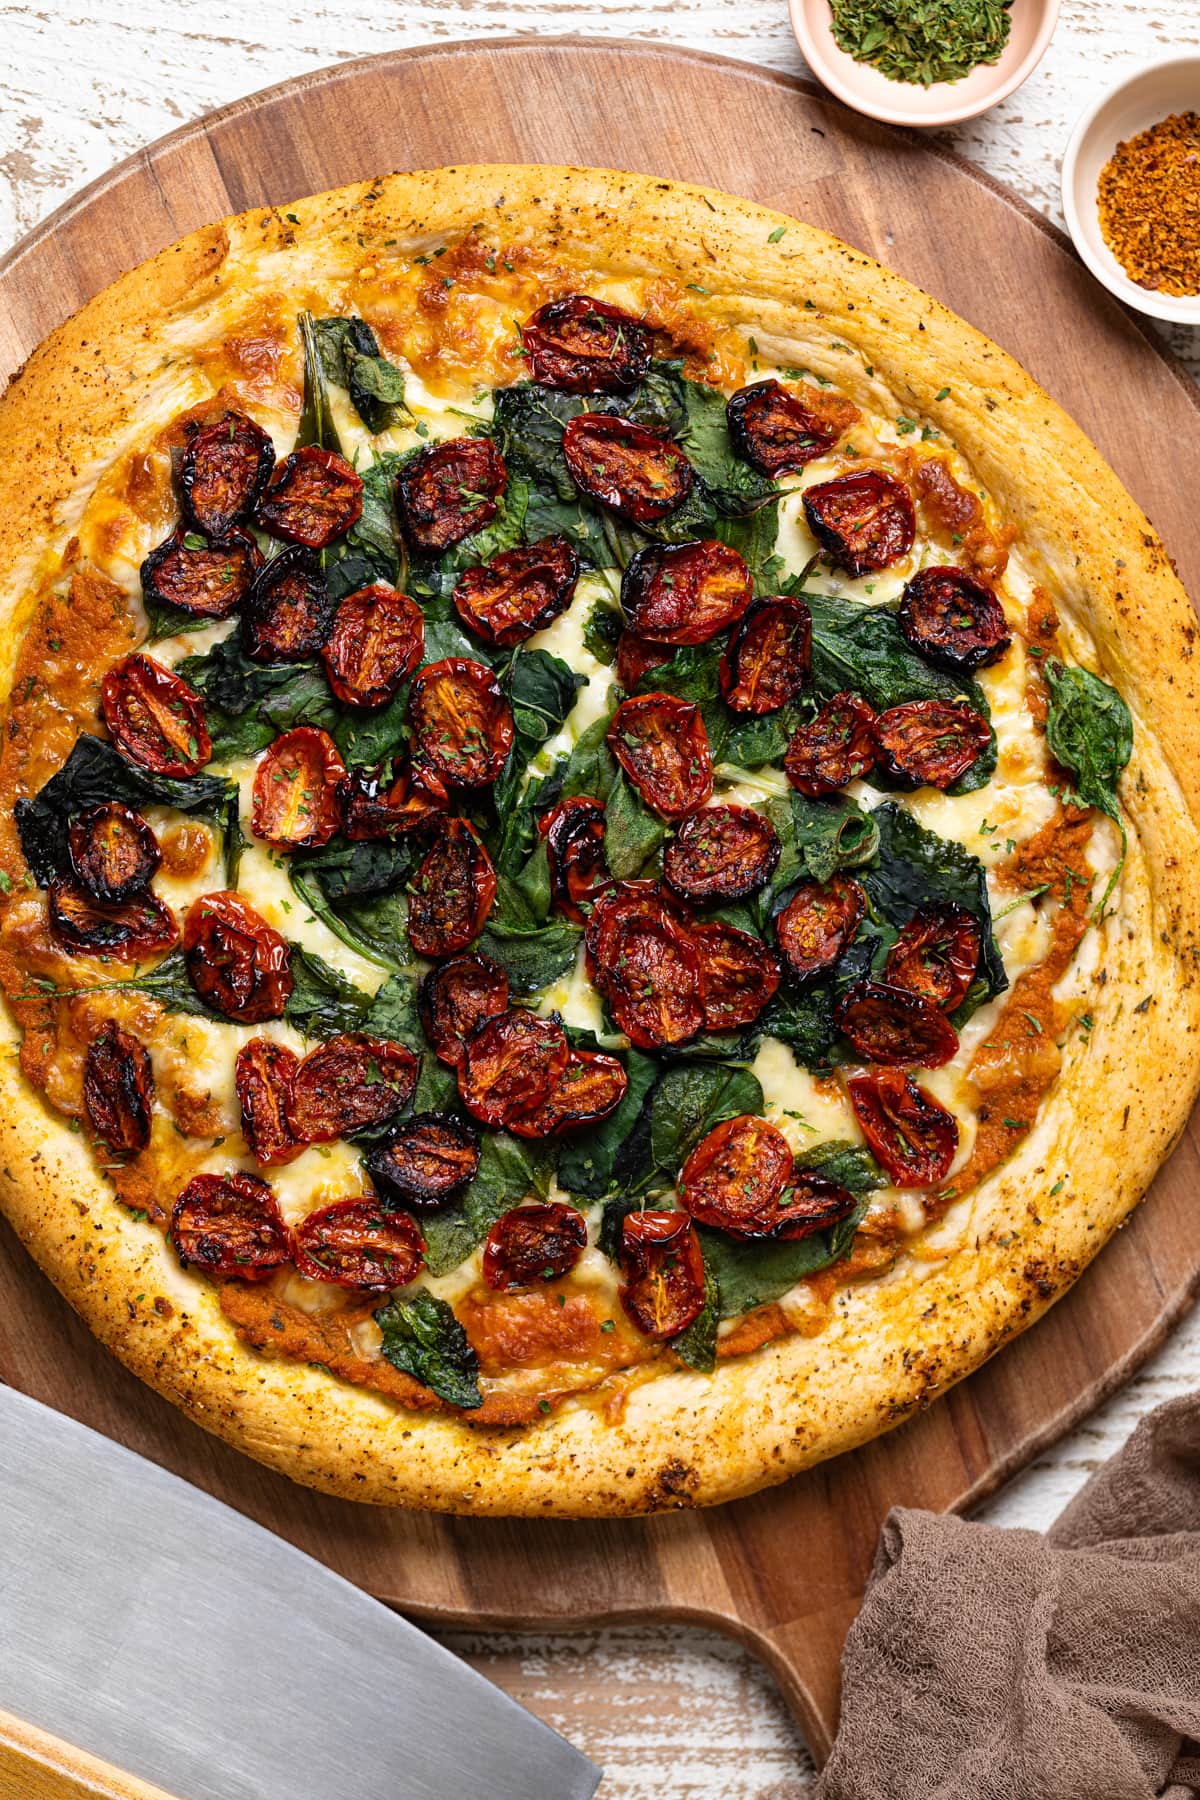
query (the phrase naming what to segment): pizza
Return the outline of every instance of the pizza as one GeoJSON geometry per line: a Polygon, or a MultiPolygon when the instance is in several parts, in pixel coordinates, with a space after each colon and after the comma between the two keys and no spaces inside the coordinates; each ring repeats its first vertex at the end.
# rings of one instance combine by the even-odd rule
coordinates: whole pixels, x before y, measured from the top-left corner
{"type": "Polygon", "coordinates": [[[919,290],[800,222],[716,193],[605,171],[472,167],[388,178],[227,220],[184,239],[104,292],[41,347],[4,397],[0,459],[5,711],[0,764],[0,971],[6,1028],[1,1199],[22,1240],[107,1346],[199,1423],[298,1480],[355,1499],[476,1513],[619,1514],[727,1500],[855,1445],[922,1408],[1045,1310],[1132,1211],[1184,1124],[1198,1085],[1199,801],[1193,615],[1159,540],[1085,437],[1006,355],[919,290]]]}

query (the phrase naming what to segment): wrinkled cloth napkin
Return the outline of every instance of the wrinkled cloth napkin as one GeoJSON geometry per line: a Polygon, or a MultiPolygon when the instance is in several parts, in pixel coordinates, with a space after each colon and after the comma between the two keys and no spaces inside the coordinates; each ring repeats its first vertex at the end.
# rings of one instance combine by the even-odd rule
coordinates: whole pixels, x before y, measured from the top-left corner
{"type": "Polygon", "coordinates": [[[1200,1393],[1162,1406],[1142,1420],[1126,1446],[1092,1478],[1046,1536],[912,1510],[894,1510],[885,1522],[865,1600],[844,1647],[842,1721],[829,1762],[812,1792],[815,1800],[1182,1800],[1200,1794],[1200,1393]]]}

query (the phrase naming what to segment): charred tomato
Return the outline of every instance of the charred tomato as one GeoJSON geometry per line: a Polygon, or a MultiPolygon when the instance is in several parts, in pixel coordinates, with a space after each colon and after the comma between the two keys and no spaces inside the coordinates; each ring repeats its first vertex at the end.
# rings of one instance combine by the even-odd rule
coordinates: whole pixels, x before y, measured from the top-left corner
{"type": "Polygon", "coordinates": [[[424,618],[414,600],[387,584],[378,583],[354,591],[340,603],[330,637],[321,652],[327,678],[335,697],[344,704],[366,710],[377,710],[393,698],[403,681],[418,667],[424,654],[424,618]]]}
{"type": "Polygon", "coordinates": [[[509,1011],[509,983],[505,970],[486,956],[454,956],[431,971],[421,984],[419,1006],[423,1028],[438,1058],[448,1066],[457,1068],[464,1058],[466,1041],[480,1023],[509,1011]]]}
{"type": "Polygon", "coordinates": [[[565,1130],[596,1124],[613,1113],[624,1097],[628,1083],[625,1068],[616,1058],[598,1053],[572,1051],[562,1072],[553,1082],[545,1099],[526,1111],[516,1110],[509,1112],[507,1127],[515,1136],[536,1140],[555,1135],[565,1130]]]}
{"type": "Polygon", "coordinates": [[[578,1209],[561,1203],[519,1206],[502,1215],[492,1226],[485,1241],[482,1260],[483,1280],[496,1291],[511,1291],[565,1276],[578,1262],[587,1244],[587,1224],[578,1209]]]}
{"type": "Polygon", "coordinates": [[[950,1012],[965,998],[975,978],[982,947],[982,933],[977,919],[964,908],[950,903],[933,903],[919,909],[905,925],[886,960],[884,978],[888,984],[910,991],[950,1012]]]}
{"type": "Polygon", "coordinates": [[[513,1009],[502,1015],[484,1020],[466,1041],[464,1058],[458,1067],[459,1094],[468,1112],[482,1123],[497,1129],[507,1126],[511,1117],[542,1104],[565,1069],[571,1052],[561,1022],[555,1017],[546,1018],[522,1009],[513,1009]]]}
{"type": "Polygon", "coordinates": [[[407,929],[411,947],[419,954],[435,959],[465,950],[483,928],[494,901],[497,882],[489,854],[471,824],[460,818],[441,818],[437,824],[432,843],[415,874],[410,889],[407,929]]]}
{"type": "Polygon", "coordinates": [[[761,715],[777,710],[800,695],[811,659],[811,614],[803,599],[782,597],[757,601],[748,609],[731,638],[721,662],[719,675],[724,701],[735,711],[761,715]]]}
{"type": "Polygon", "coordinates": [[[727,402],[728,427],[735,453],[769,478],[799,469],[828,452],[839,434],[804,406],[800,398],[775,379],[767,379],[739,389],[727,402]]]}
{"type": "Polygon", "coordinates": [[[403,534],[410,544],[422,550],[442,552],[493,520],[507,484],[507,471],[500,453],[490,439],[461,437],[436,443],[422,450],[398,476],[396,494],[398,516],[403,534]]]}
{"type": "Polygon", "coordinates": [[[220,538],[209,538],[181,529],[150,553],[141,565],[140,578],[145,601],[179,610],[196,617],[219,619],[229,616],[245,597],[264,560],[252,535],[236,527],[220,538]]]}
{"type": "Polygon", "coordinates": [[[772,1235],[776,1238],[791,1241],[799,1240],[842,1223],[855,1211],[858,1203],[853,1193],[838,1182],[813,1170],[797,1169],[793,1186],[781,1198],[778,1222],[772,1235]]]}
{"type": "Polygon", "coordinates": [[[173,1207],[170,1236],[182,1264],[210,1275],[232,1276],[249,1283],[264,1280],[276,1269],[290,1261],[293,1249],[293,1235],[281,1216],[273,1190],[261,1177],[236,1171],[227,1175],[201,1174],[194,1177],[180,1193],[173,1207]]]}
{"type": "Polygon", "coordinates": [[[302,660],[315,655],[327,641],[334,619],[334,609],[318,556],[302,546],[291,546],[267,562],[256,577],[245,602],[241,622],[241,642],[248,658],[267,665],[302,660]]]}
{"type": "Polygon", "coordinates": [[[286,940],[234,891],[221,891],[198,898],[190,908],[184,925],[183,946],[191,982],[202,999],[214,1010],[241,1023],[259,1023],[282,1016],[294,984],[290,969],[290,950],[286,940]]]}
{"type": "Polygon", "coordinates": [[[702,1139],[686,1160],[677,1182],[680,1205],[699,1223],[741,1237],[771,1236],[778,1222],[779,1202],[793,1174],[793,1154],[781,1130],[760,1117],[742,1114],[717,1126],[702,1139]]]}
{"type": "Polygon", "coordinates": [[[568,471],[581,493],[638,524],[652,524],[677,510],[691,490],[694,474],[681,447],[625,418],[612,414],[584,413],[568,421],[561,444],[568,471]]]}
{"type": "Polygon", "coordinates": [[[865,1060],[891,1066],[939,1067],[950,1060],[958,1049],[958,1034],[943,1012],[921,995],[886,983],[866,980],[855,983],[838,1002],[834,1012],[835,1024],[854,1049],[865,1060]]]}
{"type": "Polygon", "coordinates": [[[149,1054],[138,1039],[109,1020],[89,1046],[84,1060],[83,1101],[91,1135],[115,1155],[133,1155],[147,1148],[151,1133],[154,1084],[149,1054]]]}
{"type": "Polygon", "coordinates": [[[811,799],[827,796],[868,775],[876,765],[875,712],[861,696],[845,690],[827,701],[813,720],[797,729],[789,744],[783,764],[791,785],[811,799]]]}
{"type": "Polygon", "coordinates": [[[128,900],[148,886],[162,859],[156,834],[142,816],[121,802],[114,801],[92,807],[71,817],[68,830],[68,849],[72,871],[79,884],[98,901],[117,902],[128,900]]]}
{"type": "Polygon", "coordinates": [[[690,1217],[683,1211],[648,1211],[625,1216],[618,1259],[622,1281],[618,1293],[625,1311],[638,1330],[648,1338],[661,1341],[675,1336],[693,1322],[705,1304],[705,1274],[701,1247],[690,1217]]]}
{"type": "Polygon", "coordinates": [[[544,386],[577,395],[620,392],[635,387],[649,368],[650,346],[647,331],[636,318],[614,305],[577,293],[544,304],[527,321],[521,332],[530,379],[544,386]]]}
{"type": "Polygon", "coordinates": [[[969,770],[991,743],[990,723],[967,702],[930,700],[900,704],[878,715],[874,729],[878,762],[895,778],[911,786],[928,785],[945,790],[969,770]]]}
{"type": "Polygon", "coordinates": [[[413,729],[413,758],[434,771],[447,786],[463,788],[479,787],[497,780],[514,741],[513,711],[490,668],[466,658],[452,657],[427,665],[413,680],[407,711],[413,729]]]}
{"type": "Polygon", "coordinates": [[[774,872],[780,857],[780,841],[768,818],[746,806],[727,804],[703,807],[685,818],[663,856],[663,876],[669,888],[693,905],[742,899],[762,888],[774,872]]]}
{"type": "Polygon", "coordinates": [[[621,581],[621,604],[631,630],[646,641],[674,646],[698,645],[729,629],[743,616],[752,598],[750,571],[740,553],[716,539],[667,545],[651,544],[636,553],[627,565],[621,581]]]}
{"type": "Polygon", "coordinates": [[[522,545],[499,553],[485,564],[466,570],[453,590],[454,605],[465,625],[489,644],[511,648],[551,624],[570,604],[579,574],[579,561],[569,542],[561,536],[549,536],[528,545],[522,545]]]}
{"type": "Polygon", "coordinates": [[[811,533],[831,560],[853,577],[882,570],[909,553],[915,536],[915,513],[908,487],[894,477],[876,470],[862,470],[806,489],[802,503],[811,533]]]}
{"type": "Polygon", "coordinates": [[[332,1283],[353,1290],[381,1293],[408,1285],[424,1266],[424,1238],[415,1220],[405,1213],[386,1210],[373,1195],[337,1201],[309,1214],[297,1228],[295,1240],[295,1263],[297,1271],[307,1279],[332,1283]]]}
{"type": "Polygon", "coordinates": [[[608,746],[646,803],[666,819],[677,819],[705,804],[713,792],[713,767],[706,727],[698,706],[666,693],[652,693],[625,700],[616,709],[607,734],[608,746]]]}
{"type": "Polygon", "coordinates": [[[198,692],[178,674],[140,652],[123,659],[106,673],[101,688],[101,715],[118,750],[132,763],[159,775],[184,778],[195,774],[211,759],[212,743],[206,727],[204,703],[198,692]]]}
{"type": "Polygon", "coordinates": [[[671,659],[669,647],[653,644],[627,629],[622,631],[617,643],[616,668],[618,683],[628,693],[632,693],[648,673],[671,659]]]}
{"type": "Polygon", "coordinates": [[[706,1031],[740,1030],[756,1020],[780,986],[781,968],[777,958],[756,936],[720,922],[691,927],[690,938],[700,962],[701,986],[706,1031]]]}
{"type": "Polygon", "coordinates": [[[288,454],[258,502],[256,517],[259,524],[271,535],[312,550],[322,550],[347,532],[361,518],[363,481],[351,465],[339,454],[312,444],[288,454]]]}
{"type": "Polygon", "coordinates": [[[410,766],[396,772],[390,763],[373,768],[354,767],[350,770],[341,790],[342,832],[350,841],[377,841],[394,839],[426,825],[448,808],[449,798],[445,785],[433,770],[410,766]]]}
{"type": "Polygon", "coordinates": [[[949,1172],[958,1146],[958,1125],[953,1115],[934,1100],[902,1069],[886,1069],[853,1075],[847,1085],[854,1111],[872,1152],[893,1183],[900,1188],[923,1187],[941,1182],[949,1172]]]}
{"type": "Polygon", "coordinates": [[[294,1136],[303,1143],[324,1143],[381,1124],[410,1100],[416,1083],[419,1060],[400,1042],[347,1033],[330,1039],[303,1059],[296,1072],[287,1095],[288,1120],[294,1136]]]}
{"type": "Polygon", "coordinates": [[[479,1136],[468,1123],[452,1114],[431,1112],[413,1116],[399,1125],[384,1144],[371,1149],[363,1159],[368,1173],[385,1195],[419,1207],[438,1207],[463,1192],[472,1182],[478,1170],[480,1155],[479,1136]]]}
{"type": "Polygon", "coordinates": [[[867,910],[866,894],[860,884],[851,877],[837,874],[829,883],[803,882],[775,920],[776,937],[794,978],[802,982],[817,978],[833,967],[854,939],[867,910]]]}
{"type": "Polygon", "coordinates": [[[691,935],[673,922],[662,908],[657,915],[647,910],[631,911],[601,937],[602,951],[608,954],[599,966],[598,983],[609,1004],[614,1021],[638,1049],[654,1049],[685,1042],[704,1028],[705,1016],[700,958],[691,935]]]}
{"type": "Polygon", "coordinates": [[[49,888],[48,909],[52,935],[63,948],[72,953],[93,954],[122,961],[134,961],[172,948],[179,940],[179,929],[171,910],[152,892],[142,892],[123,902],[102,902],[71,882],[59,881],[49,888]]]}
{"type": "Polygon", "coordinates": [[[1011,634],[999,599],[988,585],[953,565],[924,568],[907,582],[898,615],[899,627],[910,644],[933,663],[954,672],[969,672],[1000,660],[1011,643],[1011,634]]]}
{"type": "Polygon", "coordinates": [[[321,847],[329,841],[340,827],[340,793],[346,778],[346,768],[331,737],[322,728],[299,727],[276,738],[258,764],[253,785],[252,808],[252,829],[255,836],[284,852],[321,847]]]}
{"type": "Polygon", "coordinates": [[[300,1154],[302,1146],[293,1133],[288,1119],[288,1104],[299,1060],[290,1048],[266,1038],[255,1038],[244,1044],[238,1052],[235,1067],[235,1085],[241,1111],[242,1130],[251,1153],[260,1164],[266,1166],[287,1164],[300,1154]]]}
{"type": "Polygon", "coordinates": [[[605,810],[602,804],[588,796],[578,795],[560,802],[538,819],[538,831],[546,840],[552,898],[559,911],[578,925],[585,922],[584,907],[590,906],[611,884],[605,856],[605,810]]]}
{"type": "Polygon", "coordinates": [[[274,447],[268,434],[252,420],[240,412],[227,411],[218,421],[191,429],[179,468],[179,483],[185,517],[195,529],[217,539],[226,535],[233,526],[249,518],[274,465],[274,447]]]}

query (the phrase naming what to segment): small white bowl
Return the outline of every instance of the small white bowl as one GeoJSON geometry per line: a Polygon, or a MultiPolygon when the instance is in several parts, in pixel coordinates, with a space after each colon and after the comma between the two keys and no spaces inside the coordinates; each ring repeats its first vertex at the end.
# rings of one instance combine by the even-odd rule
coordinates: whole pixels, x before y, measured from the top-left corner
{"type": "Polygon", "coordinates": [[[1094,103],[1079,120],[1068,143],[1062,163],[1062,200],[1067,226],[1080,257],[1098,280],[1127,305],[1153,318],[1200,326],[1200,296],[1171,296],[1132,281],[1103,239],[1098,214],[1098,182],[1102,170],[1119,143],[1175,113],[1200,112],[1200,55],[1164,61],[1138,71],[1094,103]]]}
{"type": "Polygon", "coordinates": [[[788,0],[793,30],[805,59],[819,80],[847,105],[875,119],[894,124],[928,128],[941,127],[976,116],[1013,92],[1030,75],[1049,45],[1059,14],[1059,0],[1013,0],[1009,40],[996,63],[979,65],[960,81],[923,86],[891,80],[869,64],[858,62],[839,48],[833,33],[830,0],[788,0]]]}

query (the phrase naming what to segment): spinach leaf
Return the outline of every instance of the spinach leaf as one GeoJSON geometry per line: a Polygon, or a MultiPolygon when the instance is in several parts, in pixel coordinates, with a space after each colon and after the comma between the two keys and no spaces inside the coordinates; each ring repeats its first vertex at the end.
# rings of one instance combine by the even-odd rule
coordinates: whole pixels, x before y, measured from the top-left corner
{"type": "Polygon", "coordinates": [[[505,826],[505,840],[520,839],[517,847],[508,841],[501,865],[507,873],[516,873],[516,867],[534,844],[528,833],[513,834],[506,824],[520,797],[530,762],[560,729],[574,707],[579,690],[587,684],[587,678],[572,671],[563,660],[543,650],[517,650],[504,683],[513,709],[514,743],[494,790],[495,806],[505,826]]]}
{"type": "Polygon", "coordinates": [[[718,1325],[722,1315],[719,1284],[707,1257],[705,1257],[705,1293],[703,1306],[699,1314],[684,1331],[671,1340],[670,1347],[686,1363],[699,1372],[712,1373],[716,1366],[717,1337],[718,1325]]]}
{"type": "Polygon", "coordinates": [[[611,714],[598,719],[581,734],[561,770],[561,792],[564,797],[585,794],[605,803],[617,777],[618,766],[606,743],[606,736],[611,720],[611,714]]]}
{"type": "Polygon", "coordinates": [[[836,1244],[833,1231],[820,1232],[796,1241],[739,1241],[706,1227],[697,1227],[706,1263],[719,1289],[721,1317],[734,1317],[777,1299],[803,1278],[825,1268],[844,1255],[869,1202],[864,1197],[850,1218],[834,1230],[840,1234],[836,1244]]]}
{"type": "Polygon", "coordinates": [[[423,1289],[410,1298],[394,1297],[373,1315],[383,1334],[382,1353],[391,1364],[430,1389],[447,1404],[467,1410],[475,1410],[483,1404],[478,1382],[479,1359],[448,1303],[423,1289]]]}
{"type": "Polygon", "coordinates": [[[633,879],[641,874],[666,841],[667,829],[662,820],[646,806],[622,772],[618,773],[608,798],[605,819],[605,853],[610,873],[619,880],[633,879]]]}
{"type": "Polygon", "coordinates": [[[420,1020],[418,1002],[419,983],[415,973],[410,970],[389,977],[374,996],[362,1020],[360,1029],[366,1034],[401,1042],[418,1053],[423,1050],[425,1040],[420,1020]]]}
{"type": "Polygon", "coordinates": [[[781,764],[792,737],[804,718],[804,709],[796,704],[790,704],[773,713],[766,715],[747,715],[734,718],[727,733],[724,752],[725,761],[743,770],[754,771],[764,766],[781,764]]]}
{"type": "Polygon", "coordinates": [[[394,841],[357,841],[335,838],[319,849],[295,853],[289,861],[289,871],[317,881],[327,902],[335,905],[343,900],[389,893],[404,886],[416,857],[415,849],[407,837],[394,841]]]}
{"type": "Polygon", "coordinates": [[[201,998],[192,984],[183,951],[175,948],[152,969],[123,981],[99,985],[103,988],[129,988],[146,994],[161,1003],[168,1012],[223,1020],[224,1016],[208,1006],[201,998]]]}
{"type": "Polygon", "coordinates": [[[222,828],[227,822],[230,785],[224,778],[203,774],[188,778],[174,778],[151,773],[126,761],[108,740],[86,734],[77,740],[64,766],[48,780],[33,799],[17,799],[14,812],[23,853],[36,882],[43,886],[69,873],[67,838],[70,819],[78,812],[114,800],[138,808],[157,803],[199,816],[222,828]]]}
{"type": "Polygon", "coordinates": [[[335,905],[328,900],[319,878],[301,868],[289,868],[293,888],[315,916],[349,947],[384,969],[400,972],[412,962],[406,935],[408,908],[404,891],[366,896],[346,896],[335,905]]]}
{"type": "Polygon", "coordinates": [[[306,1036],[326,1037],[359,1030],[371,1004],[371,998],[312,952],[294,944],[291,948],[290,968],[294,986],[285,1008],[285,1018],[306,1036]]]}
{"type": "Polygon", "coordinates": [[[259,754],[282,732],[303,724],[330,729],[338,726],[339,712],[320,669],[310,664],[261,665],[246,657],[236,630],[203,653],[181,661],[179,671],[203,696],[215,760],[226,761],[259,754]]]}
{"type": "Polygon", "coordinates": [[[789,797],[790,824],[784,835],[785,848],[795,857],[799,868],[807,878],[826,884],[838,871],[858,869],[874,861],[879,851],[880,833],[875,820],[846,795],[831,796],[828,800],[813,800],[793,790],[789,797]]]}
{"type": "Polygon", "coordinates": [[[478,1246],[498,1217],[533,1193],[546,1196],[557,1147],[553,1141],[525,1142],[502,1132],[486,1132],[483,1137],[478,1174],[465,1195],[422,1220],[426,1241],[426,1267],[435,1276],[457,1269],[478,1246]]]}
{"type": "Polygon", "coordinates": [[[845,1187],[859,1199],[870,1195],[886,1183],[886,1178],[875,1159],[866,1147],[846,1140],[833,1139],[814,1145],[796,1156],[796,1166],[814,1170],[845,1187]]]}
{"type": "Polygon", "coordinates": [[[583,629],[583,642],[585,647],[597,661],[606,667],[612,667],[616,660],[619,639],[624,628],[624,620],[619,608],[603,600],[597,600],[592,605],[583,629]]]}
{"type": "Polygon", "coordinates": [[[412,419],[405,401],[404,373],[383,356],[374,331],[363,319],[353,317],[316,319],[312,327],[325,379],[347,390],[363,424],[373,436],[412,419]]]}
{"type": "Polygon", "coordinates": [[[381,452],[374,461],[359,470],[363,483],[362,512],[358,521],[324,553],[325,572],[331,596],[336,603],[355,590],[379,581],[395,584],[399,580],[400,556],[393,500],[395,475],[411,458],[412,453],[381,452]]]}
{"type": "Polygon", "coordinates": [[[1045,734],[1051,754],[1073,777],[1075,790],[1081,802],[1105,813],[1118,826],[1123,851],[1096,912],[1102,914],[1123,867],[1127,845],[1126,829],[1118,808],[1117,785],[1134,749],[1132,719],[1126,703],[1113,687],[1083,668],[1051,660],[1043,670],[1051,693],[1045,734]]]}
{"type": "Polygon", "coordinates": [[[673,1180],[692,1149],[713,1128],[725,1120],[744,1113],[761,1114],[764,1105],[762,1089],[756,1077],[748,1069],[703,1062],[674,1065],[664,1072],[650,1099],[650,1147],[653,1169],[673,1180]]]}
{"type": "Polygon", "coordinates": [[[621,1103],[609,1118],[589,1129],[572,1132],[564,1139],[558,1162],[557,1181],[565,1191],[593,1201],[604,1197],[613,1189],[619,1159],[623,1148],[634,1133],[649,1093],[659,1075],[658,1063],[652,1058],[632,1048],[623,1055],[629,1084],[621,1103]]]}
{"type": "MultiPolygon", "coordinates": [[[[498,874],[496,902],[475,948],[504,967],[514,994],[525,996],[538,994],[573,968],[582,933],[563,917],[547,918],[545,912],[540,915],[517,882],[498,874]]],[[[544,859],[544,845],[531,860],[544,859]]],[[[549,911],[548,876],[544,904],[549,911]]]]}
{"type": "Polygon", "coordinates": [[[523,479],[526,493],[525,534],[530,542],[549,534],[561,534],[571,541],[585,568],[601,568],[612,561],[603,520],[580,496],[570,476],[562,451],[562,432],[569,419],[588,409],[590,402],[529,383],[518,383],[496,393],[492,430],[510,473],[523,479]]]}
{"type": "Polygon", "coordinates": [[[297,321],[302,347],[304,380],[302,406],[295,446],[300,448],[314,445],[339,454],[344,454],[330,405],[322,357],[312,315],[301,311],[297,321]]]}

